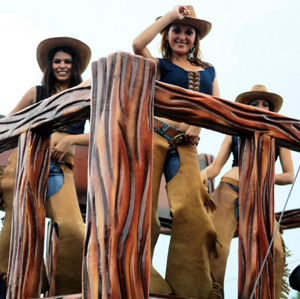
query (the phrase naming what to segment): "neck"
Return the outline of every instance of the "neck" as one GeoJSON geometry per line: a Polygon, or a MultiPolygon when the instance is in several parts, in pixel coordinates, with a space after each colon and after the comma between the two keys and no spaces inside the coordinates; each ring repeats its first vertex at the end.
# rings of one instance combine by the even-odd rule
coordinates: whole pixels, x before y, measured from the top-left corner
{"type": "Polygon", "coordinates": [[[179,61],[184,62],[188,61],[189,62],[187,55],[179,55],[173,54],[172,59],[170,60],[175,61],[179,61]]]}
{"type": "Polygon", "coordinates": [[[55,84],[55,87],[57,91],[57,93],[61,92],[70,88],[70,82],[62,82],[55,84]]]}

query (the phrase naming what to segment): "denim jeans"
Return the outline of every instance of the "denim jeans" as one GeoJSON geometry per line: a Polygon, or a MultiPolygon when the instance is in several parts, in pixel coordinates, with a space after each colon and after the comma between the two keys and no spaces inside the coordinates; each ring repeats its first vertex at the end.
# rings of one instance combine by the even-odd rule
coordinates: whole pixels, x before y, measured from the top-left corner
{"type": "MultiPolygon", "coordinates": [[[[235,216],[237,221],[239,221],[239,198],[236,198],[235,202],[234,209],[235,216]]],[[[237,187],[227,182],[228,185],[238,193],[239,193],[239,187],[237,187]]]]}
{"type": "Polygon", "coordinates": [[[164,173],[166,181],[167,184],[177,173],[179,169],[180,165],[180,157],[177,149],[175,148],[169,148],[167,152],[166,158],[164,164],[164,173]]]}
{"type": "Polygon", "coordinates": [[[60,163],[56,161],[51,161],[50,164],[50,168],[48,180],[48,196],[47,200],[49,200],[51,196],[58,192],[61,188],[64,182],[64,177],[63,172],[60,168],[60,163]]]}
{"type": "MultiPolygon", "coordinates": [[[[176,175],[179,169],[180,165],[180,157],[177,149],[173,147],[172,147],[168,149],[166,157],[164,164],[164,174],[166,182],[167,183],[176,175]]],[[[158,134],[164,138],[169,141],[173,141],[173,138],[164,133],[170,126],[168,124],[164,123],[163,124],[160,130],[154,128],[154,131],[158,134]]],[[[179,134],[184,132],[178,131],[178,135],[179,134]]]]}

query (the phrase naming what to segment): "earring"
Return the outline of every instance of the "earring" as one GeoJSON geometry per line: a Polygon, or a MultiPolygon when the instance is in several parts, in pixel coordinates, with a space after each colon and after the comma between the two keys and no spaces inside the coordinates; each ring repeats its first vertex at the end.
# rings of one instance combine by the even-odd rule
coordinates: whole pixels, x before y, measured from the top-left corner
{"type": "Polygon", "coordinates": [[[194,61],[194,57],[195,47],[194,44],[191,48],[189,53],[188,54],[188,60],[190,61],[194,61]]]}
{"type": "Polygon", "coordinates": [[[164,54],[165,58],[169,58],[170,57],[170,53],[169,50],[170,46],[168,40],[166,40],[165,47],[165,56],[164,54]]]}

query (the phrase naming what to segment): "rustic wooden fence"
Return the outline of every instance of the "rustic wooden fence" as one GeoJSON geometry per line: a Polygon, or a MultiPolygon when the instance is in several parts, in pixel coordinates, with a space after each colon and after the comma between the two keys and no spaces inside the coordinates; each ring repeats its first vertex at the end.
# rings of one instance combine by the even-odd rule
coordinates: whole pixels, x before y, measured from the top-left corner
{"type": "MultiPolygon", "coordinates": [[[[13,227],[9,269],[7,298],[39,298],[42,267],[43,250],[45,221],[45,191],[50,156],[49,149],[51,132],[89,117],[91,125],[88,170],[88,192],[86,232],[83,267],[83,293],[63,298],[149,298],[150,241],[149,237],[152,172],[152,151],[153,115],[161,116],[224,133],[241,136],[242,144],[240,151],[240,180],[246,183],[240,185],[239,256],[239,273],[238,298],[249,299],[273,234],[274,192],[274,143],[300,152],[300,121],[273,113],[155,81],[155,64],[151,61],[128,53],[118,52],[92,63],[92,81],[59,94],[0,120],[0,152],[18,146],[19,153],[14,204],[13,227]]],[[[255,292],[255,298],[274,298],[274,250],[271,251],[255,292]]],[[[154,295],[150,298],[168,298],[154,295]]]]}

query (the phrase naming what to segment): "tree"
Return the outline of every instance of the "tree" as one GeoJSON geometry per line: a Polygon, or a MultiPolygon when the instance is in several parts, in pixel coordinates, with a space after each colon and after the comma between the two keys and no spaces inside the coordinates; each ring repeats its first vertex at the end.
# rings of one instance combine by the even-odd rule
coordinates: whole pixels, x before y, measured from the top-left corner
{"type": "Polygon", "coordinates": [[[300,299],[300,293],[298,292],[296,297],[292,297],[292,299],[300,299]]]}

